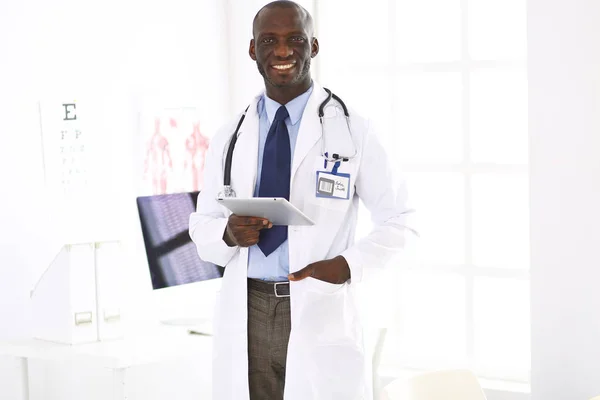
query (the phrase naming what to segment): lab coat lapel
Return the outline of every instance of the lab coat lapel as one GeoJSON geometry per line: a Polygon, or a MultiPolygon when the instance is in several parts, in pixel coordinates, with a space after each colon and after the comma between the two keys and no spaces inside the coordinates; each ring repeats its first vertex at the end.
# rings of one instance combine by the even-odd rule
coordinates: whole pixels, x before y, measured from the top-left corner
{"type": "Polygon", "coordinates": [[[291,172],[291,178],[292,186],[295,174],[301,164],[315,144],[321,137],[321,128],[318,113],[318,109],[321,103],[327,96],[327,94],[320,85],[313,81],[314,87],[303,114],[295,148],[291,172]]]}
{"type": "Polygon", "coordinates": [[[242,198],[249,198],[253,197],[255,184],[257,177],[258,153],[259,125],[259,118],[257,112],[257,102],[261,96],[257,96],[250,105],[243,123],[240,129],[234,152],[232,166],[232,186],[235,188],[237,197],[242,198]]]}

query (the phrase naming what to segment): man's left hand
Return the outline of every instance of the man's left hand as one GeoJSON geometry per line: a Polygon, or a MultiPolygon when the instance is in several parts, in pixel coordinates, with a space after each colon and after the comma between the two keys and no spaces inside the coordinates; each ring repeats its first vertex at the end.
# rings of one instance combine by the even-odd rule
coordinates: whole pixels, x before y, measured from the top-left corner
{"type": "Polygon", "coordinates": [[[288,275],[289,281],[298,281],[310,277],[333,284],[342,284],[351,278],[350,270],[346,259],[342,256],[338,256],[332,259],[326,260],[313,263],[298,271],[288,275]]]}

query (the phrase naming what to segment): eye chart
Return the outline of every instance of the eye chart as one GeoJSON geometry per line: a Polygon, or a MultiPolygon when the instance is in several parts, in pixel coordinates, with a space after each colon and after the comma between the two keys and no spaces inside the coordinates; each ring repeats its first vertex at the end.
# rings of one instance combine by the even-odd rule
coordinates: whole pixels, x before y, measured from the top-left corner
{"type": "Polygon", "coordinates": [[[80,107],[78,101],[54,101],[40,103],[40,109],[45,179],[49,189],[60,195],[67,196],[83,193],[87,189],[89,178],[89,156],[87,130],[83,122],[86,110],[80,107]]]}

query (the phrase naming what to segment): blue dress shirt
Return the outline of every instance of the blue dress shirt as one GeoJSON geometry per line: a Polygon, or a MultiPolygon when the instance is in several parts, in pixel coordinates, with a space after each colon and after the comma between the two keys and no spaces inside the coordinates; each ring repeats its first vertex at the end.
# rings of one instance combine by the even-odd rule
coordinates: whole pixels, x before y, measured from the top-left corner
{"type": "MultiPolygon", "coordinates": [[[[287,240],[266,258],[257,245],[249,247],[248,272],[248,277],[251,278],[269,281],[288,281],[287,277],[289,272],[289,251],[288,242],[287,240]]],[[[258,102],[257,107],[257,111],[259,115],[259,137],[257,178],[253,196],[258,196],[261,179],[262,167],[262,161],[266,139],[271,125],[278,109],[281,105],[275,101],[267,97],[266,92],[258,102]]],[[[290,138],[291,155],[293,161],[293,157],[302,115],[312,91],[313,85],[307,91],[290,101],[285,106],[290,116],[285,121],[290,138]]]]}

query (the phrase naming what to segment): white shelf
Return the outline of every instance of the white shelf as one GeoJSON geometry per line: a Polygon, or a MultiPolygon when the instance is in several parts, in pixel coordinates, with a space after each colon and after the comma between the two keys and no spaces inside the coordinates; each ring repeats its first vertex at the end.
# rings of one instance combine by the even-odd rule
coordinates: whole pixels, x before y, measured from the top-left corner
{"type": "Polygon", "coordinates": [[[205,358],[210,365],[212,350],[212,340],[211,336],[189,335],[184,327],[169,327],[167,328],[155,328],[150,331],[129,336],[118,340],[75,345],[68,345],[55,343],[34,339],[27,339],[8,342],[0,342],[0,355],[52,361],[72,360],[88,365],[114,369],[124,369],[135,366],[191,357],[199,359],[205,358]]]}

